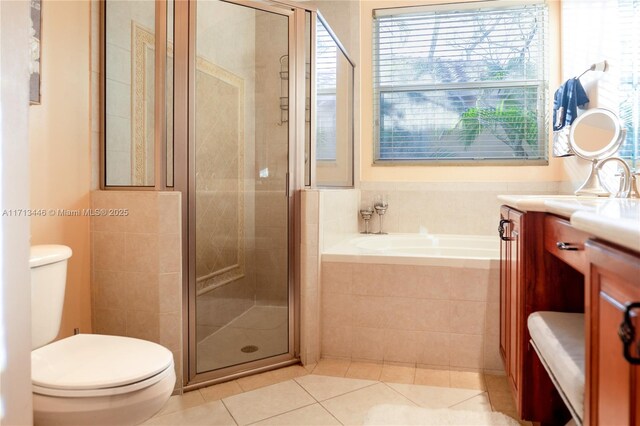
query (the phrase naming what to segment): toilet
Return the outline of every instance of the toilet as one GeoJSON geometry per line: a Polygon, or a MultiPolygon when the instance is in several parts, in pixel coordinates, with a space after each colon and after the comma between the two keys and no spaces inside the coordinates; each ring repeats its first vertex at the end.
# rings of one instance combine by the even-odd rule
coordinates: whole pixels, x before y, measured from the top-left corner
{"type": "Polygon", "coordinates": [[[32,374],[34,421],[35,425],[130,425],[142,423],[161,409],[172,393],[176,380],[172,353],[162,346],[148,341],[126,337],[88,334],[79,334],[53,342],[59,331],[65,292],[67,263],[72,254],[71,248],[60,245],[41,245],[31,247],[30,260],[32,299],[32,374]]]}

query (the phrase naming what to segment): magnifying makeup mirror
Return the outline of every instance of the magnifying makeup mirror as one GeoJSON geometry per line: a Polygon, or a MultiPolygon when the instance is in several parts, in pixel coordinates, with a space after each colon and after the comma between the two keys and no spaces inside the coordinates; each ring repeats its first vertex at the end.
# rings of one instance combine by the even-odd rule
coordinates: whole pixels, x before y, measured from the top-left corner
{"type": "Polygon", "coordinates": [[[598,173],[598,163],[615,154],[626,137],[626,131],[617,115],[607,109],[595,108],[587,111],[578,117],[572,124],[569,139],[569,144],[574,153],[579,157],[592,162],[591,173],[586,181],[574,194],[578,195],[601,196],[609,196],[610,192],[603,186],[598,173]]]}

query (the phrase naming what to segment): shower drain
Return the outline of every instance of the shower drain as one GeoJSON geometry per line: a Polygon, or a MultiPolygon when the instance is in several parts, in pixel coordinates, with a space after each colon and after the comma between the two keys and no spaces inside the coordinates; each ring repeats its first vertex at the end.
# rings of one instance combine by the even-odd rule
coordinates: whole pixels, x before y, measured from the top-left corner
{"type": "Polygon", "coordinates": [[[253,345],[248,345],[241,348],[241,351],[245,353],[250,353],[258,351],[259,348],[257,346],[253,345]]]}

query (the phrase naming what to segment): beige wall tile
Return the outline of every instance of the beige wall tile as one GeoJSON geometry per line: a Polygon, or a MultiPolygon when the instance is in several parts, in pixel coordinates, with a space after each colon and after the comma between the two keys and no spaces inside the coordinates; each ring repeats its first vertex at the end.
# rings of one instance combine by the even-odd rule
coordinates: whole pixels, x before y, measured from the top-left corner
{"type": "Polygon", "coordinates": [[[477,335],[459,334],[450,334],[450,365],[453,367],[460,367],[480,370],[483,366],[483,341],[482,336],[477,335]]]}
{"type": "Polygon", "coordinates": [[[418,350],[418,341],[421,333],[416,331],[394,330],[390,330],[386,329],[384,335],[384,361],[415,363],[418,350]]]}
{"type": "Polygon", "coordinates": [[[352,333],[352,353],[351,355],[353,359],[383,361],[384,349],[384,329],[353,327],[352,333]]]}
{"type": "Polygon", "coordinates": [[[451,268],[430,266],[422,268],[421,267],[419,283],[416,289],[416,297],[423,298],[445,300],[449,299],[451,275],[451,268]]]}
{"type": "Polygon", "coordinates": [[[487,370],[503,370],[504,366],[500,355],[499,346],[499,334],[486,334],[483,341],[484,349],[483,368],[487,370]]]}
{"type": "Polygon", "coordinates": [[[348,326],[352,325],[352,308],[353,304],[351,295],[326,293],[323,292],[322,297],[322,309],[323,325],[329,328],[334,328],[342,326],[348,326]]]}
{"type": "Polygon", "coordinates": [[[388,312],[387,305],[387,298],[371,296],[352,296],[351,302],[352,318],[352,324],[357,327],[379,328],[385,328],[387,325],[388,312]]]}
{"type": "Polygon", "coordinates": [[[158,200],[158,193],[154,191],[133,191],[125,193],[127,208],[129,212],[126,231],[130,233],[158,233],[159,227],[159,216],[157,200],[158,200]]]}
{"type": "Polygon", "coordinates": [[[181,314],[177,313],[170,313],[166,314],[159,314],[158,318],[159,324],[159,338],[158,343],[166,347],[172,351],[176,351],[180,349],[182,345],[182,321],[181,314]]]}
{"type": "Polygon", "coordinates": [[[164,313],[177,312],[181,310],[181,287],[182,285],[180,273],[169,273],[167,274],[160,274],[158,278],[159,288],[159,313],[164,313]]]}
{"type": "Polygon", "coordinates": [[[352,335],[352,327],[350,326],[330,328],[323,325],[322,330],[322,339],[321,354],[324,358],[325,356],[334,357],[342,357],[349,358],[351,357],[352,335]]]}
{"type": "Polygon", "coordinates": [[[92,288],[94,291],[94,309],[125,309],[127,302],[127,284],[126,277],[127,273],[119,271],[112,271],[95,269],[93,272],[93,279],[92,288]]]}
{"type": "Polygon", "coordinates": [[[489,270],[483,269],[452,268],[451,273],[450,299],[455,300],[487,301],[489,270]]]}
{"type": "Polygon", "coordinates": [[[386,321],[386,327],[391,329],[402,330],[417,330],[416,301],[415,299],[392,297],[387,297],[382,299],[385,307],[386,321]]]}
{"type": "Polygon", "coordinates": [[[421,364],[433,366],[449,366],[450,362],[450,334],[446,333],[430,332],[421,332],[418,341],[417,361],[421,364]]]}
{"type": "Polygon", "coordinates": [[[158,313],[159,309],[159,279],[157,273],[143,272],[127,272],[124,277],[126,289],[126,309],[129,311],[141,311],[158,313]]]}
{"type": "Polygon", "coordinates": [[[422,331],[448,332],[450,328],[450,302],[446,300],[415,299],[414,301],[416,306],[415,312],[416,318],[416,329],[422,331]]]}
{"type": "Polygon", "coordinates": [[[117,309],[94,309],[94,315],[93,331],[97,334],[117,335],[126,336],[126,311],[117,309]]]}
{"type": "Polygon", "coordinates": [[[322,267],[322,282],[323,292],[332,293],[350,294],[352,289],[351,289],[353,269],[353,264],[349,263],[335,262],[323,262],[322,267]]]}
{"type": "Polygon", "coordinates": [[[487,302],[486,308],[485,333],[488,335],[495,335],[499,336],[500,330],[500,305],[499,301],[495,302],[487,302]]]}
{"type": "Polygon", "coordinates": [[[162,234],[168,234],[179,233],[181,228],[180,219],[181,221],[181,193],[178,191],[174,191],[170,192],[160,192],[158,195],[158,207],[159,225],[158,232],[162,234]]]}
{"type": "Polygon", "coordinates": [[[357,263],[353,265],[353,270],[352,293],[358,295],[381,296],[385,296],[385,288],[384,283],[381,278],[383,275],[383,270],[389,266],[387,265],[381,265],[357,263]]]}
{"type": "Polygon", "coordinates": [[[137,234],[127,233],[125,236],[125,257],[122,268],[126,271],[135,272],[143,272],[158,273],[159,269],[158,258],[158,251],[159,245],[158,238],[158,234],[137,234]]]}
{"type": "Polygon", "coordinates": [[[450,306],[450,330],[452,333],[475,334],[479,335],[483,334],[485,326],[485,318],[486,302],[458,301],[451,301],[450,306]]]}
{"type": "Polygon", "coordinates": [[[160,234],[158,243],[159,273],[165,273],[180,272],[182,264],[181,253],[181,239],[179,233],[174,233],[170,234],[160,234]]]}
{"type": "Polygon", "coordinates": [[[159,340],[159,315],[153,312],[131,311],[126,311],[126,336],[152,341],[157,343],[159,340]]]}
{"type": "Polygon", "coordinates": [[[92,242],[93,268],[101,270],[120,271],[124,270],[123,266],[126,258],[125,249],[125,234],[113,232],[91,232],[92,242]]]}
{"type": "Polygon", "coordinates": [[[381,276],[380,278],[383,282],[385,296],[394,297],[418,297],[421,291],[417,288],[420,282],[421,273],[424,268],[418,266],[406,265],[384,265],[381,269],[381,276]]]}

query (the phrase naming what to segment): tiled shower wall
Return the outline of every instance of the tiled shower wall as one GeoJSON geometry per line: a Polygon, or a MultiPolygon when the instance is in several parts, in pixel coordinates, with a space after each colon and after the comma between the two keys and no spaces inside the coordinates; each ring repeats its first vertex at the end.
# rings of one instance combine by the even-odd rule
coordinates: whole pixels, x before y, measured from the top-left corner
{"type": "Polygon", "coordinates": [[[286,195],[286,177],[288,170],[288,122],[281,123],[280,97],[285,95],[281,92],[282,82],[280,77],[281,65],[280,58],[288,53],[286,20],[279,14],[258,13],[256,17],[255,62],[256,72],[259,76],[255,82],[255,124],[255,161],[253,173],[255,185],[255,258],[247,260],[255,263],[256,277],[255,304],[260,305],[285,306],[288,302],[287,269],[288,247],[288,199],[286,195]]]}
{"type": "Polygon", "coordinates": [[[429,367],[502,372],[502,366],[499,354],[499,263],[495,260],[489,269],[357,263],[323,262],[321,274],[321,317],[322,331],[321,356],[347,358],[364,361],[405,363],[429,367]]]}
{"type": "MultiPolygon", "coordinates": [[[[373,205],[374,197],[378,194],[387,195],[389,206],[384,219],[384,231],[394,233],[417,233],[425,230],[431,234],[495,235],[499,213],[500,202],[496,197],[501,194],[555,194],[568,189],[559,182],[421,182],[417,183],[407,182],[361,182],[361,200],[364,205],[373,205]]],[[[374,217],[371,222],[373,229],[377,230],[378,218],[374,217]]],[[[364,226],[360,219],[360,228],[364,226]]]]}
{"type": "Polygon", "coordinates": [[[93,328],[95,333],[133,337],[159,343],[173,352],[177,376],[176,387],[181,389],[182,377],[181,247],[180,192],[130,191],[93,191],[91,198],[91,209],[124,209],[129,213],[125,216],[95,216],[91,218],[92,262],[92,275],[91,279],[93,328]]]}

